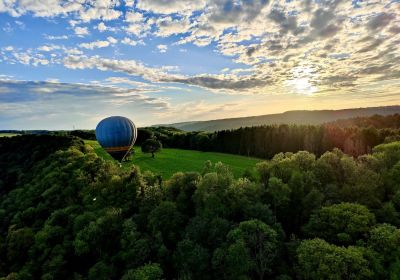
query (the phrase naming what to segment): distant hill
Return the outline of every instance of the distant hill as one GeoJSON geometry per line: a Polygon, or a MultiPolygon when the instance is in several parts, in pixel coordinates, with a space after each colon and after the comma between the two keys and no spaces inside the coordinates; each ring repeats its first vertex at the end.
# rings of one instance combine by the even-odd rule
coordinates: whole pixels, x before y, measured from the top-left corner
{"type": "Polygon", "coordinates": [[[331,122],[341,119],[345,119],[357,117],[363,117],[375,115],[383,115],[400,114],[400,105],[395,106],[389,106],[347,109],[337,110],[319,110],[311,111],[303,110],[289,111],[282,113],[257,116],[235,118],[221,119],[205,121],[195,121],[158,125],[154,126],[166,126],[188,131],[214,131],[254,126],[273,124],[308,124],[313,125],[331,122]]]}

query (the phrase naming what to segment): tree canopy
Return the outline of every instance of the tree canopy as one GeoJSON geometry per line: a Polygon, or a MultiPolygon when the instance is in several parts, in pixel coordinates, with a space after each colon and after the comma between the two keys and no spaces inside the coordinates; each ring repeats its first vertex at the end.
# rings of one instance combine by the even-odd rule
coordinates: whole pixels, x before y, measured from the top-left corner
{"type": "Polygon", "coordinates": [[[148,171],[142,172],[136,167],[121,169],[114,163],[99,158],[90,146],[75,137],[23,135],[0,140],[0,279],[255,279],[396,279],[400,273],[400,142],[377,145],[371,153],[354,158],[335,148],[319,156],[303,151],[295,153],[278,153],[272,159],[259,163],[243,178],[235,179],[226,165],[206,163],[203,173],[176,173],[169,181],[162,181],[148,171]]]}
{"type": "Polygon", "coordinates": [[[149,138],[142,143],[141,148],[143,153],[151,153],[153,158],[156,157],[153,155],[157,152],[161,151],[162,147],[162,146],[161,142],[154,138],[149,138]]]}

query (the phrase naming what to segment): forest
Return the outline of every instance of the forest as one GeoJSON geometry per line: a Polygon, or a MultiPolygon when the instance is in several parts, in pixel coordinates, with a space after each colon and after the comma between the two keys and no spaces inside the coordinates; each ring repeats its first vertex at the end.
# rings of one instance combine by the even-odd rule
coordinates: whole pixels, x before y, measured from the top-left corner
{"type": "Polygon", "coordinates": [[[99,158],[91,147],[75,136],[24,135],[0,139],[0,261],[0,279],[136,279],[280,279],[400,279],[400,142],[392,141],[372,147],[369,154],[353,157],[336,148],[315,154],[305,151],[277,153],[269,159],[258,163],[251,172],[245,172],[241,178],[235,180],[227,166],[205,162],[203,172],[176,173],[170,180],[165,181],[147,171],[141,172],[136,166],[128,170],[119,168],[118,164],[99,158]]]}
{"type": "MultiPolygon", "coordinates": [[[[356,157],[371,152],[373,147],[379,144],[396,141],[400,141],[400,114],[384,115],[376,115],[365,117],[357,117],[346,119],[340,119],[319,125],[308,125],[288,124],[256,126],[212,132],[198,131],[185,131],[172,127],[143,127],[138,129],[138,138],[135,144],[140,145],[149,138],[155,138],[161,142],[163,147],[170,148],[227,153],[269,159],[281,152],[294,152],[305,150],[319,156],[328,151],[337,148],[348,154],[356,157]]],[[[21,134],[42,134],[62,136],[74,136],[88,140],[96,140],[94,130],[74,130],[72,131],[3,131],[21,134]]]]}
{"type": "Polygon", "coordinates": [[[337,147],[348,154],[356,157],[371,152],[373,147],[379,144],[396,140],[400,140],[400,114],[384,116],[375,115],[370,117],[361,117],[339,120],[321,125],[267,125],[212,132],[186,132],[170,127],[158,127],[140,128],[137,142],[140,143],[150,137],[155,137],[162,142],[163,146],[175,148],[236,154],[268,159],[281,152],[294,152],[305,150],[320,156],[324,153],[337,147]]]}

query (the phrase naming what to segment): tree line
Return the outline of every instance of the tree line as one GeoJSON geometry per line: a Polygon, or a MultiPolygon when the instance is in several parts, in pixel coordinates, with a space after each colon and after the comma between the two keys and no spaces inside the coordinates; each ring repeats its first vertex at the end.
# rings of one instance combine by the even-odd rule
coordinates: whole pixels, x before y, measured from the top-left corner
{"type": "Polygon", "coordinates": [[[0,194],[0,279],[16,279],[152,279],[398,279],[400,272],[400,141],[376,146],[371,153],[354,158],[335,148],[318,157],[307,151],[278,153],[269,160],[261,162],[238,179],[234,179],[227,166],[220,163],[205,162],[203,172],[177,173],[167,182],[147,171],[141,172],[136,166],[129,170],[119,168],[117,164],[98,158],[92,148],[77,138],[27,135],[0,139],[0,194]]]}
{"type": "Polygon", "coordinates": [[[333,123],[332,124],[316,125],[270,125],[254,127],[248,127],[231,130],[224,130],[211,133],[205,132],[185,132],[167,127],[145,128],[139,129],[137,142],[139,145],[147,138],[155,137],[162,142],[164,147],[228,153],[270,159],[276,154],[282,152],[295,152],[305,150],[320,156],[325,152],[337,148],[350,155],[357,156],[371,152],[373,147],[382,143],[400,140],[400,129],[396,128],[391,128],[359,127],[355,126],[347,127],[342,127],[333,123]]]}
{"type": "Polygon", "coordinates": [[[387,115],[385,116],[379,115],[375,115],[368,117],[357,117],[346,119],[340,119],[330,123],[337,125],[341,127],[352,127],[350,126],[365,127],[386,128],[395,128],[399,129],[400,127],[400,114],[395,114],[391,115],[387,115]]]}

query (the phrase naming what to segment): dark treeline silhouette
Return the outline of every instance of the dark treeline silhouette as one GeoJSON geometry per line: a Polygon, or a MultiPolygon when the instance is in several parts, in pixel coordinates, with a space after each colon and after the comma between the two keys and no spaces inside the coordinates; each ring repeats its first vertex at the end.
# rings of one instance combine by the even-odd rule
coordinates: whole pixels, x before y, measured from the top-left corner
{"type": "Polygon", "coordinates": [[[374,115],[370,117],[358,117],[346,119],[340,119],[330,123],[342,127],[350,127],[355,126],[360,127],[364,127],[387,128],[395,128],[399,129],[400,127],[400,114],[396,114],[392,115],[388,115],[386,116],[378,115],[374,115]]]}
{"type": "Polygon", "coordinates": [[[129,170],[119,167],[117,163],[99,158],[91,147],[78,138],[28,135],[0,139],[0,279],[82,279],[95,280],[110,279],[137,280],[186,279],[272,279],[280,280],[299,279],[319,280],[324,279],[398,279],[400,272],[400,141],[379,145],[369,154],[354,158],[335,148],[319,157],[305,151],[294,153],[280,153],[248,170],[241,179],[234,179],[227,166],[206,162],[202,173],[177,173],[167,182],[147,171],[142,172],[134,166],[129,170]]]}
{"type": "Polygon", "coordinates": [[[371,152],[372,148],[377,145],[386,142],[399,139],[400,129],[388,128],[377,129],[374,127],[341,127],[335,124],[326,124],[324,125],[274,125],[240,128],[241,129],[219,131],[211,133],[201,132],[187,132],[172,130],[167,127],[148,128],[140,129],[138,134],[143,136],[138,141],[139,145],[144,138],[155,136],[166,147],[207,151],[211,151],[251,156],[268,159],[281,152],[295,152],[305,150],[313,153],[319,156],[325,152],[337,147],[348,155],[357,156],[371,152]]]}

